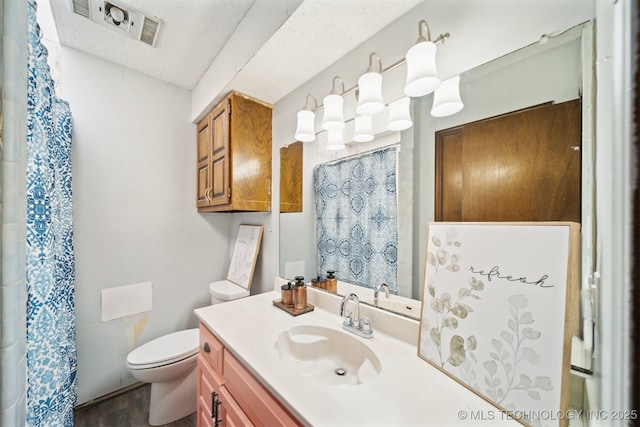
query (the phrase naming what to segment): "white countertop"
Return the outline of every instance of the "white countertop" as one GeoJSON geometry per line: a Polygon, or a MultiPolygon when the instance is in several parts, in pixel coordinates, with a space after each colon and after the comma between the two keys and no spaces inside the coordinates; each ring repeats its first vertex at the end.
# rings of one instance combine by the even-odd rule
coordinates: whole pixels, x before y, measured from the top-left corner
{"type": "Polygon", "coordinates": [[[316,305],[315,310],[295,317],[274,306],[272,302],[280,297],[274,291],[196,310],[195,314],[254,375],[303,423],[314,426],[477,426],[521,425],[509,419],[493,406],[419,357],[416,346],[374,329],[374,336],[371,340],[354,336],[368,346],[379,358],[382,368],[379,375],[360,385],[328,385],[293,372],[281,358],[275,346],[278,335],[283,331],[297,325],[316,325],[341,331],[342,320],[336,312],[324,310],[316,305]]]}

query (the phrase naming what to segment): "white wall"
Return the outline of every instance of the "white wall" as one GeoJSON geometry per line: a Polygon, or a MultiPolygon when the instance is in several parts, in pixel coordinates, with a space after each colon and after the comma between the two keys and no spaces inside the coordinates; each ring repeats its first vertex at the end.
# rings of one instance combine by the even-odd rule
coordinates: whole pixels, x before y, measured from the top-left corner
{"type": "Polygon", "coordinates": [[[73,183],[76,267],[76,301],[78,360],[79,404],[135,382],[126,369],[125,358],[132,348],[166,333],[198,325],[192,309],[209,304],[208,282],[226,277],[229,259],[230,220],[227,214],[199,215],[196,210],[196,127],[191,121],[191,92],[112,64],[72,49],[63,47],[61,64],[63,97],[69,101],[73,115],[73,183]],[[101,289],[146,281],[153,282],[153,308],[151,312],[119,320],[101,322],[101,289]]]}

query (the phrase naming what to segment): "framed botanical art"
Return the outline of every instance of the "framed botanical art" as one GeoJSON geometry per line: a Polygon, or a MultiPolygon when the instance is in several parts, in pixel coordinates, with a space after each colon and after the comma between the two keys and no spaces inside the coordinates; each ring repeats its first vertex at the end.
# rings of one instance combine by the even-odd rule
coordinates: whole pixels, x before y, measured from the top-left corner
{"type": "Polygon", "coordinates": [[[251,225],[241,224],[238,229],[236,240],[231,258],[230,266],[228,271],[227,280],[243,287],[248,290],[251,288],[252,281],[261,242],[263,231],[263,225],[251,225]]]}
{"type": "Polygon", "coordinates": [[[418,355],[525,425],[566,425],[566,419],[556,415],[568,411],[568,404],[571,337],[576,324],[579,262],[579,224],[566,222],[552,223],[432,223],[428,225],[425,271],[418,355]]]}

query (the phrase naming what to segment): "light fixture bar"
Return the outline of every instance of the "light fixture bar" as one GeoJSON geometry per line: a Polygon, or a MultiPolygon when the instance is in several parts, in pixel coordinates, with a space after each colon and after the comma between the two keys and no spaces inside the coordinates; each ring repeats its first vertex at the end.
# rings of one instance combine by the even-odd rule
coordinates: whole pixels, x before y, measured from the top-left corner
{"type": "MultiPolygon", "coordinates": [[[[380,70],[379,73],[383,75],[402,65],[406,63],[406,58],[401,58],[401,59],[392,64],[387,67],[380,70]]],[[[449,33],[439,35],[432,43],[438,44],[442,44],[450,37],[449,33]]],[[[353,92],[359,88],[357,82],[355,85],[346,89],[342,93],[342,97],[353,92]]],[[[321,103],[312,111],[315,112],[324,107],[322,103],[321,103]]],[[[347,123],[352,120],[346,120],[347,123]]],[[[344,89],[344,81],[343,84],[344,89]]]]}

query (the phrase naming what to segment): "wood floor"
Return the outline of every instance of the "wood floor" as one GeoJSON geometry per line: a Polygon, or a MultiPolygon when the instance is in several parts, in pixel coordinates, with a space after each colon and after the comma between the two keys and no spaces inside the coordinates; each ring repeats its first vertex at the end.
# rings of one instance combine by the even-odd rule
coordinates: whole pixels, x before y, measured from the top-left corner
{"type": "MultiPolygon", "coordinates": [[[[146,427],[151,425],[148,424],[149,406],[150,384],[146,384],[127,392],[76,410],[74,414],[74,427],[146,427]]],[[[165,425],[169,427],[196,427],[196,413],[172,423],[165,425]]]]}

